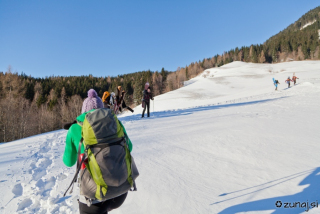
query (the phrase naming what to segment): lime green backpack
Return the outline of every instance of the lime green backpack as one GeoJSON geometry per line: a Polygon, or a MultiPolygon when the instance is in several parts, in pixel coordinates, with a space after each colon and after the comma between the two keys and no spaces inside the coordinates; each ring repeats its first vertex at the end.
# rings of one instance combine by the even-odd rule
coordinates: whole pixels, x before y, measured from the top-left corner
{"type": "Polygon", "coordinates": [[[77,168],[76,173],[68,189],[64,195],[65,196],[70,187],[76,182],[79,174],[80,192],[80,196],[84,197],[89,207],[91,204],[114,198],[125,193],[130,190],[136,190],[135,180],[139,174],[133,158],[130,153],[127,142],[130,141],[124,130],[123,126],[111,109],[101,108],[87,113],[83,122],[77,122],[82,128],[82,139],[79,144],[77,168]],[[84,144],[85,150],[85,154],[80,162],[79,159],[82,143],[84,144]],[[80,168],[83,163],[85,164],[86,168],[82,169],[80,168]]]}

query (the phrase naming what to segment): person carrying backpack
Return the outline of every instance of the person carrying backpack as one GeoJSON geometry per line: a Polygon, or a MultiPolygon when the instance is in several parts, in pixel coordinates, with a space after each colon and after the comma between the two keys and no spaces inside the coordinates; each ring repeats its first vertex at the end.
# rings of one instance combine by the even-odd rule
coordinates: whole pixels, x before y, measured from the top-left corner
{"type": "Polygon", "coordinates": [[[147,108],[147,117],[150,117],[150,99],[153,100],[153,99],[150,87],[148,81],[145,85],[145,90],[143,92],[143,97],[142,104],[143,110],[141,118],[145,117],[144,116],[145,111],[147,108]]]}
{"type": "Polygon", "coordinates": [[[116,100],[115,96],[115,93],[113,92],[111,92],[110,99],[109,105],[110,103],[110,109],[113,109],[115,104],[115,98],[116,100]]]}
{"type": "Polygon", "coordinates": [[[88,97],[84,100],[82,107],[82,109],[81,113],[83,113],[87,111],[88,109],[92,110],[91,109],[103,108],[104,107],[103,103],[101,99],[97,94],[97,92],[93,89],[89,89],[87,93],[88,97]]]}
{"type": "Polygon", "coordinates": [[[109,92],[107,91],[105,91],[102,97],[102,101],[104,105],[104,108],[109,108],[110,110],[110,102],[111,96],[109,92]]]}
{"type": "Polygon", "coordinates": [[[71,186],[75,183],[79,175],[80,190],[79,205],[80,214],[105,214],[109,211],[120,207],[126,199],[128,191],[133,187],[135,188],[135,179],[139,174],[137,170],[133,159],[130,153],[132,150],[132,144],[123,125],[116,117],[112,110],[104,108],[101,100],[93,89],[88,90],[88,96],[83,103],[82,110],[82,114],[77,117],[76,123],[72,124],[69,128],[66,139],[66,144],[63,157],[63,161],[66,166],[71,167],[76,164],[77,168],[76,173],[68,189],[64,195],[64,197],[71,186]]]}
{"type": "Polygon", "coordinates": [[[300,79],[296,77],[294,72],[293,75],[292,79],[294,83],[295,86],[296,82],[296,79],[300,79]]]}
{"type": "Polygon", "coordinates": [[[114,105],[115,94],[113,91],[111,94],[107,91],[105,91],[102,98],[102,102],[104,103],[104,108],[113,109],[114,105]]]}
{"type": "Polygon", "coordinates": [[[290,88],[290,82],[294,82],[290,79],[290,77],[289,75],[286,81],[284,81],[288,84],[288,88],[290,88]]]}
{"type": "Polygon", "coordinates": [[[273,81],[276,88],[274,89],[277,90],[278,84],[280,84],[278,80],[275,80],[273,77],[273,81]]]}

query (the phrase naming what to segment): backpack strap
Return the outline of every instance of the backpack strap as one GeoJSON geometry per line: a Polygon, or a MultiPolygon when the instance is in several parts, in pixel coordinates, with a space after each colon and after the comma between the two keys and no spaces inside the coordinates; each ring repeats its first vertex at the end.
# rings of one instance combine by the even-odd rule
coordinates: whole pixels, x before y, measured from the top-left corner
{"type": "Polygon", "coordinates": [[[83,137],[82,137],[79,143],[77,157],[77,170],[79,166],[80,168],[81,166],[82,165],[78,162],[80,162],[79,159],[81,152],[81,148],[83,141],[83,137]]]}
{"type": "Polygon", "coordinates": [[[130,162],[131,174],[131,178],[133,182],[132,188],[130,188],[130,191],[137,191],[137,189],[135,181],[132,176],[132,171],[133,167],[132,166],[132,162],[131,155],[128,143],[126,142],[130,141],[129,137],[128,136],[124,130],[125,139],[126,143],[125,147],[126,146],[130,156],[130,162]]]}
{"type": "Polygon", "coordinates": [[[76,172],[71,182],[71,183],[65,192],[63,196],[64,198],[65,196],[70,188],[71,188],[70,192],[68,193],[70,194],[72,193],[74,184],[77,180],[78,175],[81,168],[81,166],[85,159],[86,159],[85,156],[83,156],[81,161],[79,161],[79,159],[81,151],[81,147],[83,142],[83,138],[82,137],[79,143],[78,151],[77,166],[76,172]]]}
{"type": "Polygon", "coordinates": [[[137,191],[137,189],[136,184],[134,179],[133,181],[133,190],[131,187],[130,191],[137,191]]]}
{"type": "Polygon", "coordinates": [[[132,176],[132,172],[133,174],[132,169],[133,169],[132,164],[131,154],[130,153],[130,157],[131,161],[130,159],[131,164],[130,168],[131,166],[131,176],[133,183],[133,185],[131,189],[130,187],[130,191],[137,191],[137,189],[135,181],[132,176]]]}

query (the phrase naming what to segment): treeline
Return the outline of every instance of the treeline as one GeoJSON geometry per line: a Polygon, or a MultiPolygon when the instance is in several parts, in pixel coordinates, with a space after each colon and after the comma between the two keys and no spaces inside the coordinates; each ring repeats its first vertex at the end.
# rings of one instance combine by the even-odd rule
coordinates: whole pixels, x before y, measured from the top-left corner
{"type": "MultiPolygon", "coordinates": [[[[116,92],[119,85],[126,91],[126,103],[130,105],[136,105],[141,103],[142,96],[142,92],[144,88],[144,83],[149,82],[153,86],[154,94],[155,96],[166,92],[169,90],[166,86],[166,80],[167,76],[170,72],[163,68],[160,72],[143,71],[130,74],[120,75],[116,77],[93,77],[92,75],[86,76],[55,77],[55,76],[43,78],[35,78],[22,74],[20,75],[16,73],[14,75],[22,82],[23,92],[22,94],[24,98],[35,102],[39,108],[43,104],[47,104],[51,108],[57,104],[57,100],[61,97],[63,92],[67,98],[69,98],[75,95],[79,96],[83,99],[87,97],[87,91],[93,87],[101,97],[105,91],[116,92]]],[[[4,74],[0,74],[0,75],[5,76],[12,73],[9,67],[9,71],[4,74]]]]}
{"type": "Polygon", "coordinates": [[[62,122],[73,121],[80,112],[81,111],[82,99],[79,95],[74,95],[70,97],[66,97],[66,92],[64,88],[62,88],[61,93],[58,98],[54,92],[54,89],[51,89],[49,95],[45,97],[47,102],[41,103],[44,102],[42,85],[37,81],[34,87],[34,91],[27,90],[32,82],[19,75],[11,73],[10,69],[6,74],[0,73],[0,142],[6,142],[58,129],[60,129],[62,122]],[[30,97],[33,92],[33,98],[29,99],[30,97]]]}
{"type": "Polygon", "coordinates": [[[58,77],[34,78],[23,74],[13,73],[10,66],[6,73],[0,72],[0,142],[6,142],[54,130],[60,129],[63,123],[73,121],[81,112],[82,102],[87,96],[87,91],[92,88],[96,90],[101,98],[105,91],[116,92],[119,85],[126,91],[125,101],[127,105],[135,106],[141,103],[145,83],[150,82],[153,87],[154,96],[167,92],[166,80],[167,76],[170,72],[163,69],[159,72],[144,71],[131,74],[121,75],[114,77],[93,77],[93,75],[76,77],[58,77]]]}
{"type": "Polygon", "coordinates": [[[112,77],[74,76],[66,77],[54,76],[43,78],[34,78],[25,74],[12,73],[10,66],[6,73],[0,73],[0,142],[6,142],[61,128],[61,124],[69,121],[73,121],[76,116],[80,114],[83,99],[87,97],[87,92],[90,88],[94,88],[101,98],[103,91],[116,92],[117,86],[121,85],[126,92],[125,100],[127,105],[133,107],[140,104],[145,82],[149,82],[152,88],[153,94],[155,96],[174,90],[183,86],[185,81],[190,79],[201,73],[206,69],[220,66],[235,61],[239,61],[259,63],[274,63],[292,60],[320,59],[320,52],[319,41],[320,35],[319,31],[320,27],[320,7],[317,7],[304,15],[297,21],[284,30],[269,39],[263,44],[247,46],[233,49],[222,54],[194,62],[184,67],[180,67],[174,72],[165,70],[163,67],[161,71],[144,71],[112,77]],[[308,23],[312,25],[304,27],[308,23]]]}

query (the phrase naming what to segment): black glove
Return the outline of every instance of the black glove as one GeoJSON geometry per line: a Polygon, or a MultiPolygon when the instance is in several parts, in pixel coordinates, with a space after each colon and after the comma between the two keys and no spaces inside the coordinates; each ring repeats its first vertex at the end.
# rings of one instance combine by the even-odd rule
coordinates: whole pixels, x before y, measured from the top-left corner
{"type": "Polygon", "coordinates": [[[74,121],[70,123],[64,123],[63,125],[63,129],[68,130],[69,130],[69,129],[72,125],[77,123],[76,119],[75,121],[74,121]]]}

